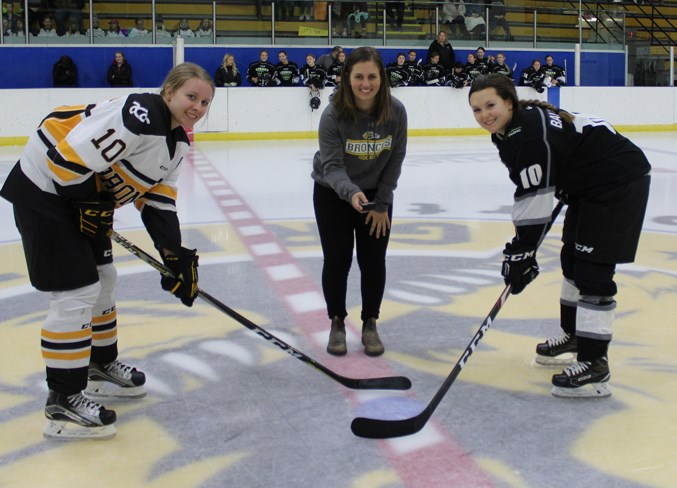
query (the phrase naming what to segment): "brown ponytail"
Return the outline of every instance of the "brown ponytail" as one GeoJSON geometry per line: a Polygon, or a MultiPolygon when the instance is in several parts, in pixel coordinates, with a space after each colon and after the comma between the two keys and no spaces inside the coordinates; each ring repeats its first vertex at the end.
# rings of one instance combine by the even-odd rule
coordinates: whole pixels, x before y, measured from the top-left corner
{"type": "Polygon", "coordinates": [[[574,115],[569,112],[560,109],[549,103],[545,101],[537,100],[520,100],[519,104],[521,108],[529,106],[534,106],[550,110],[557,114],[568,123],[572,123],[575,117],[574,115]]]}

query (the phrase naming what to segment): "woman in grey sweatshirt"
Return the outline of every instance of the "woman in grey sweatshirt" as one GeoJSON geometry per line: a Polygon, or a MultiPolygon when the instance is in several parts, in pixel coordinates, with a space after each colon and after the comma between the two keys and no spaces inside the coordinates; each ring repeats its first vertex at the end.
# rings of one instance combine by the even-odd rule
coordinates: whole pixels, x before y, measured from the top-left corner
{"type": "Polygon", "coordinates": [[[385,259],[390,233],[392,215],[393,193],[397,185],[406,151],[407,139],[407,114],[401,102],[391,96],[383,62],[377,51],[370,47],[361,47],[352,51],[343,68],[341,85],[321,117],[319,128],[319,149],[314,157],[312,177],[315,181],[313,202],[324,258],[322,282],[331,328],[327,351],[335,355],[343,355],[347,353],[345,329],[347,283],[355,243],[358,264],[361,270],[362,318],[362,341],[367,355],[378,356],[385,351],[376,328],[385,287],[386,270],[385,259]]]}

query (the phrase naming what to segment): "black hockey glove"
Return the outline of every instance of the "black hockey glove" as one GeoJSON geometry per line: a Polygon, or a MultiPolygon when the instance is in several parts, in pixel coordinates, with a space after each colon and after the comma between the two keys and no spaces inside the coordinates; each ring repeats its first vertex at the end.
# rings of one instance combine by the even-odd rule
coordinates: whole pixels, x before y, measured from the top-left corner
{"type": "Polygon", "coordinates": [[[170,278],[163,275],[161,279],[161,285],[163,289],[173,294],[181,300],[184,305],[191,307],[198,292],[198,257],[194,248],[193,250],[182,247],[179,255],[171,255],[163,257],[164,264],[173,272],[175,278],[170,278]]]}
{"type": "Polygon", "coordinates": [[[104,202],[100,201],[82,202],[75,202],[77,217],[77,224],[80,232],[90,238],[94,238],[100,235],[105,235],[113,226],[114,202],[104,202]]]}
{"type": "Polygon", "coordinates": [[[521,293],[527,285],[537,277],[539,273],[539,268],[535,257],[536,251],[535,247],[525,246],[520,247],[514,243],[507,243],[503,251],[505,257],[502,266],[501,274],[504,278],[505,285],[512,285],[511,293],[515,295],[521,293]]]}

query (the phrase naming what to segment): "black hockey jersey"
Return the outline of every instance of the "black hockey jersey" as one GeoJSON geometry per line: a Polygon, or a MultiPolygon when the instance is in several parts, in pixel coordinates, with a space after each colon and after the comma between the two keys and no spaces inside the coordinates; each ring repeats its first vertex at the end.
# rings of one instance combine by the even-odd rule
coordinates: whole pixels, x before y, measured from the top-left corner
{"type": "Polygon", "coordinates": [[[473,80],[480,76],[484,74],[483,67],[476,61],[473,63],[466,63],[464,66],[464,72],[468,74],[471,80],[473,80]]]}
{"type": "Polygon", "coordinates": [[[537,71],[531,66],[522,71],[519,82],[520,86],[529,86],[533,88],[540,93],[544,91],[544,80],[545,74],[540,70],[537,71]]]}
{"type": "Polygon", "coordinates": [[[493,69],[494,63],[490,62],[487,58],[476,58],[475,63],[481,74],[482,75],[486,74],[491,73],[493,69]]]}
{"type": "Polygon", "coordinates": [[[501,160],[508,169],[510,178],[516,186],[512,215],[512,220],[518,231],[519,240],[523,244],[535,246],[550,220],[554,197],[561,192],[571,196],[592,197],[618,185],[622,185],[646,175],[651,167],[643,152],[629,140],[616,132],[608,122],[590,115],[576,114],[573,123],[567,122],[552,111],[537,107],[528,107],[516,111],[503,136],[492,134],[492,142],[497,146],[501,160]]]}
{"type": "Polygon", "coordinates": [[[423,66],[423,79],[425,84],[429,86],[443,86],[445,83],[445,69],[440,63],[436,64],[430,63],[423,66]]]}
{"type": "Polygon", "coordinates": [[[289,61],[287,64],[281,63],[277,63],[275,70],[275,81],[277,85],[284,86],[298,86],[300,79],[300,75],[298,67],[294,62],[289,61]]]}
{"type": "Polygon", "coordinates": [[[390,86],[394,88],[395,87],[408,86],[410,78],[410,73],[406,66],[402,65],[402,67],[395,62],[387,65],[386,70],[386,74],[389,80],[390,86]]]}
{"type": "Polygon", "coordinates": [[[246,78],[253,86],[267,86],[273,82],[275,72],[275,68],[271,63],[259,61],[257,61],[250,64],[248,68],[246,78]],[[253,82],[253,78],[257,78],[257,82],[253,82]]]}
{"type": "Polygon", "coordinates": [[[405,61],[405,65],[409,71],[410,76],[409,79],[409,86],[413,86],[420,85],[423,80],[423,71],[422,66],[420,62],[410,61],[405,61]]]}
{"type": "Polygon", "coordinates": [[[325,86],[326,80],[326,74],[325,70],[321,67],[317,65],[312,66],[305,64],[302,69],[301,73],[304,85],[312,89],[311,85],[314,85],[316,89],[321,89],[325,86]]]}
{"type": "Polygon", "coordinates": [[[498,64],[498,63],[493,65],[493,67],[492,72],[502,74],[508,77],[509,79],[514,80],[513,76],[513,72],[511,68],[506,64],[498,64]]]}
{"type": "Polygon", "coordinates": [[[553,80],[557,80],[557,84],[560,86],[566,85],[566,75],[562,67],[554,64],[551,66],[546,65],[542,65],[539,71],[543,73],[544,78],[547,77],[553,80]]]}
{"type": "Polygon", "coordinates": [[[340,83],[340,78],[341,72],[345,63],[340,63],[337,58],[332,64],[329,69],[327,73],[327,79],[326,86],[338,86],[340,83]]]}
{"type": "Polygon", "coordinates": [[[466,72],[462,71],[457,73],[455,71],[447,77],[446,85],[452,87],[461,89],[472,84],[472,80],[466,72]]]}

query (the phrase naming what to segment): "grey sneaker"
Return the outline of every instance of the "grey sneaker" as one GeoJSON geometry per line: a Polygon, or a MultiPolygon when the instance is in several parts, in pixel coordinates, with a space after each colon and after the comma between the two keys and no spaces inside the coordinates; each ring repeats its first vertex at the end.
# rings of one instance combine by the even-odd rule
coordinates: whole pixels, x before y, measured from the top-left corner
{"type": "Polygon", "coordinates": [[[552,380],[553,387],[552,394],[559,397],[605,397],[611,395],[611,390],[609,386],[610,372],[607,358],[603,357],[592,361],[584,361],[578,362],[572,366],[567,368],[560,374],[553,375],[552,380]]]}
{"type": "Polygon", "coordinates": [[[89,399],[81,393],[72,394],[60,393],[50,390],[45,408],[45,415],[48,421],[43,431],[43,437],[50,439],[68,440],[79,439],[105,439],[113,437],[116,433],[115,425],[116,419],[116,413],[89,399]]]}
{"type": "Polygon", "coordinates": [[[547,339],[545,342],[537,344],[535,362],[544,365],[570,365],[576,362],[577,348],[577,336],[564,333],[561,337],[547,339]]]}
{"type": "Polygon", "coordinates": [[[347,354],[346,338],[345,325],[344,320],[336,316],[332,320],[328,344],[326,349],[329,354],[340,356],[347,354]]]}
{"type": "Polygon", "coordinates": [[[116,360],[103,366],[96,363],[90,363],[88,374],[88,385],[84,392],[87,397],[94,398],[143,398],[146,394],[145,383],[146,379],[144,374],[133,367],[124,364],[116,360]]]}
{"type": "Polygon", "coordinates": [[[364,346],[365,354],[372,356],[378,356],[384,353],[384,346],[380,338],[376,328],[376,321],[373,317],[363,322],[362,333],[362,343],[364,346]]]}

